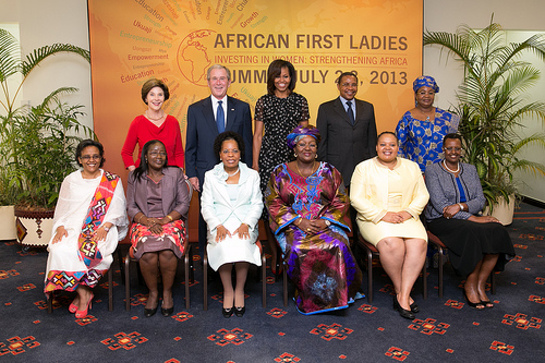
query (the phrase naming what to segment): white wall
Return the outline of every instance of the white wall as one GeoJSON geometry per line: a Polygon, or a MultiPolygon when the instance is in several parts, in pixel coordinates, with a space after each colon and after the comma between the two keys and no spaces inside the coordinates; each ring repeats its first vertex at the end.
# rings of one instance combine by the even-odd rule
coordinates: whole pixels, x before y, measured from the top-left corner
{"type": "MultiPolygon", "coordinates": [[[[83,0],[0,0],[0,23],[19,23],[22,50],[25,55],[37,48],[55,43],[69,43],[89,50],[88,24],[87,17],[87,2],[83,0]]],[[[65,86],[75,87],[79,89],[79,93],[63,98],[71,104],[83,104],[87,115],[81,121],[88,126],[92,126],[90,64],[81,57],[71,54],[59,54],[44,61],[39,69],[34,70],[32,74],[26,81],[20,102],[29,102],[33,105],[39,104],[52,90],[65,86]]]]}
{"type": "MultiPolygon", "coordinates": [[[[505,30],[524,30],[541,31],[545,30],[545,24],[543,20],[545,13],[545,0],[519,0],[515,1],[501,0],[424,0],[424,29],[431,31],[441,31],[454,32],[460,24],[465,24],[473,28],[484,28],[489,24],[492,13],[494,13],[494,22],[501,24],[505,30]]],[[[437,106],[448,109],[451,104],[456,104],[455,92],[462,79],[462,70],[459,64],[440,52],[438,48],[424,47],[424,73],[435,77],[440,87],[440,92],[436,98],[437,106]]],[[[545,203],[545,177],[534,177],[528,174],[521,174],[517,179],[526,183],[520,186],[520,193],[545,203]]],[[[545,74],[541,65],[542,73],[540,84],[533,92],[536,99],[545,101],[545,74]]],[[[526,154],[528,158],[545,164],[545,152],[541,149],[534,149],[526,154]]],[[[534,120],[528,120],[528,130],[538,130],[539,126],[534,120]]]]}
{"type": "MultiPolygon", "coordinates": [[[[20,22],[22,48],[26,52],[40,46],[57,42],[65,42],[89,49],[87,13],[87,0],[0,0],[0,22],[20,22]]],[[[544,30],[543,17],[545,13],[545,2],[541,0],[521,0],[515,1],[499,0],[424,0],[424,28],[433,31],[455,31],[460,24],[466,24],[474,28],[482,28],[489,24],[491,13],[495,14],[494,21],[501,24],[505,29],[518,30],[544,30]]],[[[85,123],[92,125],[91,91],[90,82],[90,67],[82,60],[70,55],[60,55],[43,64],[42,68],[30,78],[24,92],[24,98],[34,104],[38,102],[53,89],[62,86],[74,86],[80,89],[80,93],[69,101],[85,105],[87,114],[85,123]]],[[[436,50],[428,47],[424,48],[424,73],[435,76],[442,90],[437,96],[437,106],[448,109],[450,104],[455,102],[455,92],[461,80],[461,70],[458,64],[451,60],[446,62],[447,57],[436,50]]],[[[531,188],[524,188],[523,193],[541,201],[545,201],[545,178],[531,182],[531,188]]]]}

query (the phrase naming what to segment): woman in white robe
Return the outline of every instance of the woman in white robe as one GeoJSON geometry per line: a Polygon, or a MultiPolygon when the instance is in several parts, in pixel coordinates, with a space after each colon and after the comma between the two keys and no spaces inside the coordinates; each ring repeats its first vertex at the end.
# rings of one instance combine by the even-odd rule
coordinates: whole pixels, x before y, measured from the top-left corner
{"type": "Polygon", "coordinates": [[[112,254],[115,250],[119,241],[125,237],[128,227],[125,198],[121,180],[116,176],[100,169],[104,162],[102,145],[94,140],[84,140],[78,146],[76,152],[76,160],[83,169],[75,171],[67,176],[62,183],[54,217],[53,235],[48,247],[49,254],[46,273],[44,291],[48,295],[55,290],[77,291],[76,297],[69,307],[70,312],[75,313],[77,318],[85,317],[93,299],[92,288],[96,286],[99,280],[108,270],[113,260],[112,254]]]}

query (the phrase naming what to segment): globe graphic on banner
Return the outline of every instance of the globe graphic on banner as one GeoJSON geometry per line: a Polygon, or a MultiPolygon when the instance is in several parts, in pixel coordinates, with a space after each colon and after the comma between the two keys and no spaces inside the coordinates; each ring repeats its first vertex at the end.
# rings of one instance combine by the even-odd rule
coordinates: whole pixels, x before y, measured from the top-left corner
{"type": "Polygon", "coordinates": [[[212,65],[212,57],[208,53],[208,49],[214,49],[214,36],[211,36],[216,32],[209,29],[202,29],[193,32],[187,35],[180,44],[177,54],[177,60],[178,66],[182,74],[187,80],[193,84],[201,86],[207,86],[206,72],[208,67],[212,65]]]}

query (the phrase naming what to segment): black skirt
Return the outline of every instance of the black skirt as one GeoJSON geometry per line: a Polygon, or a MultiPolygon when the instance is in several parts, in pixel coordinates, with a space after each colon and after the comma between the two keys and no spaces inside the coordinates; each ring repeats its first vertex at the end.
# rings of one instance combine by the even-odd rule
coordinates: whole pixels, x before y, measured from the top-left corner
{"type": "Polygon", "coordinates": [[[494,270],[499,271],[503,271],[506,263],[515,256],[513,245],[507,230],[500,223],[478,223],[463,219],[447,219],[442,217],[428,222],[426,227],[443,242],[449,249],[449,258],[453,267],[457,273],[463,276],[469,275],[483,258],[485,254],[499,254],[498,260],[494,270]]]}

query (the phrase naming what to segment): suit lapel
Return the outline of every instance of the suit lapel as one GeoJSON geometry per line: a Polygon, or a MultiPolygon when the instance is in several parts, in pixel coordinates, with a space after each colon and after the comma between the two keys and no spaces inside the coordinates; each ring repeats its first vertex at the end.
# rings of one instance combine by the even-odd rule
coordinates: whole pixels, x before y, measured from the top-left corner
{"type": "Polygon", "coordinates": [[[236,113],[237,111],[234,103],[232,98],[229,95],[227,98],[227,116],[226,127],[226,131],[231,131],[232,127],[233,124],[236,117],[236,113]]]}
{"type": "Polygon", "coordinates": [[[206,98],[205,98],[203,103],[202,105],[203,121],[204,119],[206,124],[209,129],[214,133],[213,134],[217,136],[219,134],[218,132],[216,120],[215,121],[212,105],[211,96],[210,96],[206,98]]]}
{"type": "MultiPolygon", "coordinates": [[[[334,107],[336,112],[340,115],[343,120],[352,126],[351,120],[350,120],[346,111],[344,107],[340,98],[337,98],[337,102],[335,102],[334,107]]],[[[357,122],[357,118],[356,116],[356,120],[357,122]]]]}

